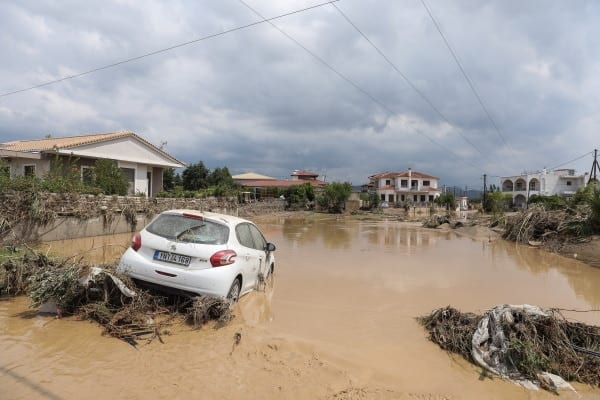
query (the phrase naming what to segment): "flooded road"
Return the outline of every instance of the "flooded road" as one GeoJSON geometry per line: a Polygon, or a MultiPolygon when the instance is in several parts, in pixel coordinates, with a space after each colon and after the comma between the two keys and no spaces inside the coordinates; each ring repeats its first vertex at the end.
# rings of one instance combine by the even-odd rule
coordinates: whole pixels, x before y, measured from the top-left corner
{"type": "MultiPolygon", "coordinates": [[[[480,370],[459,357],[448,355],[426,339],[426,333],[414,318],[448,304],[463,311],[481,312],[499,303],[528,304],[579,310],[600,309],[600,271],[578,262],[502,241],[474,240],[449,232],[440,232],[396,222],[374,222],[265,218],[257,221],[269,241],[277,244],[275,277],[265,291],[245,295],[235,309],[236,318],[225,328],[193,331],[185,325],[175,326],[163,345],[156,342],[135,349],[124,342],[102,336],[98,325],[69,318],[60,320],[30,313],[26,297],[0,302],[0,399],[87,399],[110,398],[147,399],[246,399],[550,399],[556,396],[546,392],[532,392],[496,378],[480,378],[480,370]],[[237,347],[232,337],[239,332],[242,338],[237,347]]],[[[50,244],[50,252],[83,257],[94,262],[113,261],[129,243],[130,234],[50,244]]],[[[600,390],[575,384],[580,396],[565,392],[561,398],[599,399],[600,390]]],[[[599,312],[570,313],[566,315],[588,323],[600,324],[599,312]]]]}

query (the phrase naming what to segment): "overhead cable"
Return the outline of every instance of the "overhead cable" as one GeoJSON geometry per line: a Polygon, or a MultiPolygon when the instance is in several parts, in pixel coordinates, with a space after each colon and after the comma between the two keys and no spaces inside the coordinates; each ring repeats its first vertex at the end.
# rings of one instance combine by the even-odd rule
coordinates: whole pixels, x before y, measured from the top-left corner
{"type": "MultiPolygon", "coordinates": [[[[402,71],[384,54],[382,50],[371,41],[367,36],[339,7],[334,4],[331,4],[351,26],[369,43],[390,66],[394,69],[415,92],[446,122],[451,126],[455,126],[449,120],[432,102],[402,71]]],[[[460,128],[455,128],[457,132],[463,139],[483,156],[487,157],[479,147],[477,146],[462,133],[460,128]]]]}
{"type": "Polygon", "coordinates": [[[130,58],[126,59],[78,73],[21,89],[3,93],[0,94],[0,98],[36,89],[97,72],[111,68],[152,56],[179,48],[217,37],[254,26],[303,12],[337,2],[338,0],[332,0],[307,7],[273,17],[269,18],[264,18],[260,21],[258,21],[234,28],[181,43],[130,58]]]}
{"type": "Polygon", "coordinates": [[[485,105],[481,97],[459,60],[453,49],[443,33],[437,21],[424,0],[421,0],[421,2],[443,40],[448,49],[471,90],[474,94],[478,102],[505,146],[513,151],[512,148],[506,140],[500,129],[486,106],[485,105]]]}
{"type": "MultiPolygon", "coordinates": [[[[356,83],[336,69],[289,34],[270,21],[265,19],[260,13],[249,5],[243,0],[237,0],[258,16],[262,18],[278,31],[305,51],[340,78],[345,81],[376,104],[393,116],[397,114],[388,106],[380,100],[375,97],[356,83]]],[[[475,168],[476,169],[481,170],[481,168],[459,156],[450,149],[442,144],[436,141],[424,132],[415,126],[411,125],[410,127],[416,132],[426,138],[432,143],[436,145],[452,155],[458,160],[475,168]]]]}
{"type": "Polygon", "coordinates": [[[584,154],[573,159],[555,166],[550,168],[550,170],[553,170],[561,167],[565,165],[570,164],[583,158],[594,153],[594,151],[591,151],[584,154]]]}

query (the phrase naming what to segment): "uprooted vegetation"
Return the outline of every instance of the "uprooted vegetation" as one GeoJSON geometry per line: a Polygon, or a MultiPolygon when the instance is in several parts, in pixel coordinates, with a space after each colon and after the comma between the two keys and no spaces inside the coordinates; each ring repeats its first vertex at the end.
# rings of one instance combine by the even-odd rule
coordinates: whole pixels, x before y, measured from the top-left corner
{"type": "Polygon", "coordinates": [[[230,301],[223,299],[182,294],[176,295],[168,295],[142,289],[127,277],[116,273],[114,265],[95,266],[66,259],[50,258],[45,255],[31,250],[23,252],[6,255],[0,265],[0,296],[13,296],[26,294],[30,297],[33,307],[55,312],[59,315],[75,315],[82,319],[95,321],[103,327],[103,333],[123,340],[135,346],[140,341],[162,340],[162,336],[169,333],[168,327],[181,318],[197,329],[210,320],[218,320],[217,328],[232,319],[230,301]]]}
{"type": "Polygon", "coordinates": [[[529,207],[514,216],[506,218],[504,238],[514,241],[524,243],[538,242],[551,250],[557,251],[565,244],[583,242],[590,240],[591,235],[600,233],[600,190],[596,183],[590,183],[584,188],[578,190],[571,199],[565,200],[556,196],[531,196],[529,203],[529,207]]]}
{"type": "Polygon", "coordinates": [[[568,381],[573,381],[600,386],[600,326],[591,326],[583,323],[567,321],[558,310],[543,310],[533,306],[515,306],[501,305],[482,315],[463,313],[451,307],[439,308],[430,314],[417,319],[429,333],[429,338],[443,349],[461,355],[470,362],[478,364],[486,370],[520,383],[530,382],[549,390],[555,390],[554,381],[548,379],[549,373],[563,378],[568,381]]]}
{"type": "Polygon", "coordinates": [[[577,209],[547,210],[543,205],[534,205],[528,209],[506,219],[505,231],[503,235],[504,238],[516,242],[530,244],[537,242],[552,250],[558,250],[566,243],[575,243],[589,240],[590,235],[592,231],[590,228],[590,212],[589,208],[583,207],[577,209]]]}

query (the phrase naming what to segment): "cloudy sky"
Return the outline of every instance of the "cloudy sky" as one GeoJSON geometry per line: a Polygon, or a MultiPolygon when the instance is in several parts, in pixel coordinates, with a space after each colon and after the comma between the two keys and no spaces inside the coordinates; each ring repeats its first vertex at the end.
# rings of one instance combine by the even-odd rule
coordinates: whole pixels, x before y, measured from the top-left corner
{"type": "Polygon", "coordinates": [[[145,1],[127,0],[77,1],[23,0],[0,2],[0,142],[56,136],[131,130],[157,145],[164,144],[169,153],[188,164],[202,161],[210,168],[228,166],[232,174],[252,171],[285,179],[295,169],[311,169],[327,179],[363,184],[372,173],[412,169],[441,177],[442,184],[481,187],[482,175],[503,176],[558,166],[571,167],[583,173],[591,169],[593,151],[600,143],[600,1],[548,1],[342,0],[263,23],[251,24],[319,4],[320,0],[263,0],[145,1]],[[194,43],[70,79],[25,91],[21,90],[189,42],[194,43]]]}

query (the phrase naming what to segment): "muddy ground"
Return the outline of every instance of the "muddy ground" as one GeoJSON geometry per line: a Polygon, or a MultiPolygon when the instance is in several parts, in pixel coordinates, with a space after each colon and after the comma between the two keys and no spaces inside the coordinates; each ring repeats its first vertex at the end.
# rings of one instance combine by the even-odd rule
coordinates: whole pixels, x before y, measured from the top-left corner
{"type": "MultiPolygon", "coordinates": [[[[418,222],[397,222],[397,216],[337,216],[294,213],[254,218],[270,241],[277,243],[276,273],[265,290],[244,295],[235,309],[235,320],[218,330],[212,322],[197,332],[182,323],[171,327],[162,344],[156,341],[135,349],[123,341],[101,336],[98,325],[69,318],[59,320],[30,311],[26,297],[0,302],[0,399],[103,399],[113,398],[148,399],[194,398],[205,399],[427,399],[432,400],[477,399],[552,399],[557,397],[547,392],[532,392],[506,381],[481,374],[481,370],[458,357],[446,353],[427,340],[426,333],[414,318],[449,304],[465,311],[479,312],[500,303],[530,304],[581,310],[600,309],[600,271],[575,260],[497,239],[497,233],[477,225],[458,229],[423,229],[418,222]]],[[[48,243],[50,251],[90,258],[98,262],[116,258],[131,238],[127,235],[48,243]]],[[[600,389],[575,384],[578,393],[561,393],[563,399],[600,399],[600,389]]],[[[588,323],[600,324],[600,314],[589,312],[568,315],[588,323]]]]}

